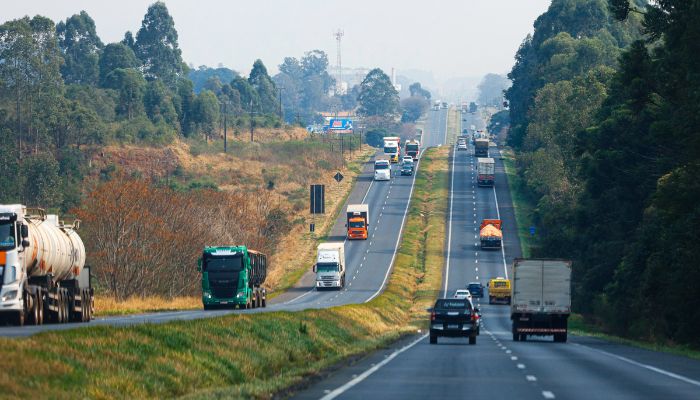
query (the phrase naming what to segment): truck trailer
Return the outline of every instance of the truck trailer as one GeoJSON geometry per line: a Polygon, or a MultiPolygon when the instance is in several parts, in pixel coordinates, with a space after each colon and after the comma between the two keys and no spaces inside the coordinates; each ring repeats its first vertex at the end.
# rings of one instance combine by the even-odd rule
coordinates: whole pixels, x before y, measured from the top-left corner
{"type": "Polygon", "coordinates": [[[19,326],[29,323],[33,325],[40,325],[46,322],[62,323],[69,322],[90,322],[93,312],[93,290],[90,283],[90,268],[85,266],[86,253],[84,245],[77,232],[80,221],[76,219],[71,225],[60,221],[57,215],[48,214],[41,208],[32,209],[20,204],[0,205],[0,274],[2,278],[0,292],[0,317],[19,326]]]}
{"type": "Polygon", "coordinates": [[[319,244],[317,252],[317,259],[313,269],[316,274],[316,289],[321,290],[327,288],[342,289],[345,285],[345,267],[344,242],[329,242],[319,244]]]}
{"type": "Polygon", "coordinates": [[[512,335],[514,341],[525,341],[528,336],[544,336],[553,335],[554,342],[567,342],[568,320],[571,310],[571,278],[572,264],[570,260],[552,259],[515,259],[513,267],[513,284],[511,309],[512,335]]]}
{"type": "Polygon", "coordinates": [[[267,270],[266,254],[242,246],[219,246],[205,247],[202,256],[198,261],[198,270],[202,272],[202,296],[203,306],[205,310],[224,307],[244,309],[249,309],[261,307],[266,307],[266,291],[262,286],[266,278],[267,270]]]}
{"type": "Polygon", "coordinates": [[[493,158],[483,158],[479,157],[481,158],[477,158],[477,182],[478,186],[487,187],[493,187],[495,180],[495,162],[493,158]]]}
{"type": "Polygon", "coordinates": [[[475,149],[474,152],[475,157],[488,157],[488,153],[489,143],[488,139],[482,138],[476,138],[474,142],[475,149]]]}
{"type": "Polygon", "coordinates": [[[502,245],[502,221],[499,219],[483,219],[480,228],[480,239],[481,249],[499,249],[502,245]]]}
{"type": "Polygon", "coordinates": [[[347,238],[351,240],[356,239],[361,239],[365,240],[368,238],[369,212],[368,204],[348,204],[346,212],[346,218],[347,238]]]}

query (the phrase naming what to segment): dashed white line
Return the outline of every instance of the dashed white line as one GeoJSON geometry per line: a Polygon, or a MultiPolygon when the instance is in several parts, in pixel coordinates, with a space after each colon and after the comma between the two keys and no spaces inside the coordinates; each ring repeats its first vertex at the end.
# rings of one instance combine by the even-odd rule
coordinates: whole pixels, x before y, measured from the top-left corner
{"type": "Polygon", "coordinates": [[[542,391],[542,394],[544,398],[549,399],[554,399],[555,397],[555,395],[550,391],[542,391]]]}
{"type": "Polygon", "coordinates": [[[518,365],[517,363],[517,368],[521,369],[525,369],[525,365],[521,363],[519,363],[518,365]]]}
{"type": "Polygon", "coordinates": [[[537,378],[533,375],[526,375],[527,382],[528,381],[533,382],[537,381],[537,378]]]}

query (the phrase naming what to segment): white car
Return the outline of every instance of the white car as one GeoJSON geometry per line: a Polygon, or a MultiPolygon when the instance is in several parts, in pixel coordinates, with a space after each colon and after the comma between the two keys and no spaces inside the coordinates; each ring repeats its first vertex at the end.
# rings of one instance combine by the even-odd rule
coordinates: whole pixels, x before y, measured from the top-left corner
{"type": "Polygon", "coordinates": [[[458,299],[467,299],[470,301],[472,300],[472,296],[468,289],[460,289],[456,290],[454,295],[453,298],[458,299]]]}
{"type": "Polygon", "coordinates": [[[403,156],[401,163],[402,164],[409,162],[407,163],[413,163],[414,161],[412,156],[403,156]]]}
{"type": "Polygon", "coordinates": [[[458,152],[460,150],[465,150],[466,152],[467,148],[468,150],[466,142],[459,141],[457,148],[458,152]]]}
{"type": "Polygon", "coordinates": [[[391,166],[389,160],[381,159],[383,160],[376,160],[374,166],[374,180],[380,181],[381,180],[387,181],[391,179],[391,166]]]}

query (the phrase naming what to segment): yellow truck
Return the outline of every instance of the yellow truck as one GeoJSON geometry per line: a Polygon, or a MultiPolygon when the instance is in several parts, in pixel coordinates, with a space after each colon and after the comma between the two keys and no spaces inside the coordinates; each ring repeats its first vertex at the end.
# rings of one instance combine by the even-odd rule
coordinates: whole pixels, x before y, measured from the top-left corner
{"type": "Polygon", "coordinates": [[[510,280],[502,277],[489,279],[488,286],[489,304],[495,304],[500,303],[507,304],[511,304],[511,284],[510,280]]]}

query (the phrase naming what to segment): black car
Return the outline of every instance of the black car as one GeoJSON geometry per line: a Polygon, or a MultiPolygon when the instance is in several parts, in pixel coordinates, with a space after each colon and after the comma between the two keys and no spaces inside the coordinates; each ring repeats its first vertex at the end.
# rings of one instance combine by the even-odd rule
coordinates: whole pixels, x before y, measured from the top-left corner
{"type": "Polygon", "coordinates": [[[483,298],[484,296],[484,287],[481,283],[477,282],[472,282],[468,283],[467,288],[473,297],[483,298]]]}
{"type": "Polygon", "coordinates": [[[436,344],[438,336],[449,337],[468,337],[470,346],[476,344],[478,314],[469,299],[438,299],[433,308],[427,309],[431,313],[430,322],[430,344],[436,344]]]}

